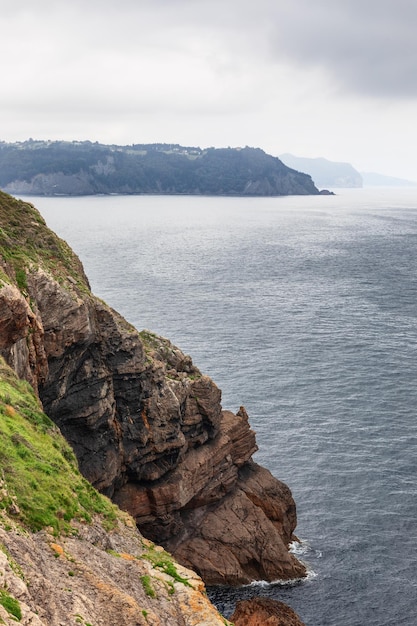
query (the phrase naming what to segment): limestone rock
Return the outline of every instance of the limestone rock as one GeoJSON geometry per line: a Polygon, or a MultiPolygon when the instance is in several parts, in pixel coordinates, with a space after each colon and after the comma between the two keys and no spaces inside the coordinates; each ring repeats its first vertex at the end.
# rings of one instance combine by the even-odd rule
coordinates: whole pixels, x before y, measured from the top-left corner
{"type": "MultiPolygon", "coordinates": [[[[100,626],[165,626],[169,624],[187,626],[223,626],[227,623],[207,599],[203,582],[196,574],[175,564],[171,576],[146,559],[146,553],[153,549],[136,530],[120,523],[112,532],[105,532],[99,522],[90,525],[79,525],[78,535],[57,538],[44,531],[32,535],[14,529],[6,531],[0,526],[0,541],[4,552],[0,550],[0,575],[2,586],[21,611],[19,623],[25,626],[68,626],[76,623],[100,626]]],[[[12,614],[0,606],[0,617],[7,626],[17,623],[12,614]]]]}

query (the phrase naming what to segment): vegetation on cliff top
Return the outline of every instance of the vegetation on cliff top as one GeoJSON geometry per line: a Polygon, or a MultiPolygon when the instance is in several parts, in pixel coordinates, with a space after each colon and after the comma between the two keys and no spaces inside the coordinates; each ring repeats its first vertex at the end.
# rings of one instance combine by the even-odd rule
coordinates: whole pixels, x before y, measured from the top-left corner
{"type": "Polygon", "coordinates": [[[21,291],[25,291],[28,271],[32,268],[41,267],[61,283],[69,280],[84,291],[89,288],[87,279],[85,275],[80,261],[67,243],[52,232],[47,226],[39,211],[29,203],[17,199],[0,191],[0,256],[3,260],[3,267],[0,271],[0,279],[4,282],[16,282],[21,291]]]}
{"type": "Polygon", "coordinates": [[[110,525],[115,521],[118,510],[108,499],[97,492],[80,474],[74,453],[51,420],[42,412],[39,401],[28,383],[18,379],[12,370],[0,358],[0,465],[1,469],[0,510],[4,510],[25,527],[33,531],[48,527],[52,528],[55,534],[71,532],[71,521],[75,519],[90,521],[94,514],[101,514],[105,522],[110,525]]]}
{"type": "Polygon", "coordinates": [[[35,195],[88,195],[101,193],[138,194],[248,195],[253,196],[271,196],[319,193],[309,176],[289,168],[278,158],[268,154],[258,148],[212,148],[187,147],[169,144],[139,144],[127,146],[105,145],[91,142],[39,141],[29,141],[10,144],[0,142],[0,187],[11,193],[27,193],[35,195]]]}

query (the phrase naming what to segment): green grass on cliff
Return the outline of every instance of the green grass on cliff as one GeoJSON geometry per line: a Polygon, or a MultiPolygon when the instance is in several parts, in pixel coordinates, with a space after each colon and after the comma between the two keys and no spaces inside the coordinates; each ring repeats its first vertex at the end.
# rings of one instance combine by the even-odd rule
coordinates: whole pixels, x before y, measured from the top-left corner
{"type": "Polygon", "coordinates": [[[17,199],[0,191],[0,256],[3,260],[3,267],[0,266],[0,281],[16,283],[22,292],[26,291],[28,272],[33,268],[41,267],[62,284],[70,278],[72,284],[76,284],[83,292],[89,289],[88,282],[84,274],[82,266],[78,258],[67,243],[61,239],[50,230],[39,212],[29,203],[17,199]]]}
{"type": "Polygon", "coordinates": [[[174,559],[169,553],[151,543],[146,552],[142,554],[142,558],[149,561],[154,567],[162,571],[178,582],[180,582],[187,586],[192,586],[187,579],[183,577],[178,573],[174,559]]]}
{"type": "Polygon", "coordinates": [[[42,411],[31,387],[24,381],[18,380],[12,370],[0,359],[0,509],[30,530],[35,531],[51,526],[55,534],[71,532],[71,521],[77,519],[89,522],[94,514],[101,514],[107,523],[113,523],[117,515],[117,508],[106,498],[98,493],[79,473],[74,453],[51,420],[42,411]]]}
{"type": "MultiPolygon", "coordinates": [[[[4,607],[8,613],[18,621],[20,621],[22,617],[22,614],[19,602],[17,599],[10,595],[8,591],[4,589],[0,589],[0,605],[4,607]]],[[[0,623],[4,623],[2,620],[0,623]]]]}

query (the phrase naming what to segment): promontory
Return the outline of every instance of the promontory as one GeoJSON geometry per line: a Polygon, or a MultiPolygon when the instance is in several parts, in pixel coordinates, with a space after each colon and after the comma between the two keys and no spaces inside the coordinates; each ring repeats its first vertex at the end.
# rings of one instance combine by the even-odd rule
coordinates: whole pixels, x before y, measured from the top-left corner
{"type": "Polygon", "coordinates": [[[270,155],[258,148],[212,148],[187,147],[176,144],[134,144],[129,146],[107,145],[85,141],[28,141],[13,143],[0,142],[0,189],[13,194],[51,196],[58,195],[127,194],[149,194],[233,196],[264,196],[315,195],[319,193],[310,176],[288,167],[278,158],[270,155]]]}
{"type": "MultiPolygon", "coordinates": [[[[20,589],[14,577],[12,597],[20,597],[30,613],[39,617],[30,624],[66,624],[64,611],[81,615],[83,624],[92,623],[95,596],[99,607],[112,597],[120,614],[119,624],[218,624],[220,617],[198,590],[205,584],[238,585],[256,580],[288,580],[305,576],[305,567],[288,550],[296,524],[296,507],[289,488],[252,460],[257,444],[244,407],[235,412],[222,408],[220,390],[183,352],[168,340],[148,331],[139,332],[116,312],[92,294],[81,263],[66,243],[49,230],[39,212],[31,205],[0,192],[0,347],[3,360],[0,373],[1,457],[0,531],[6,557],[4,568],[25,572],[20,589]],[[180,612],[183,605],[188,616],[164,621],[163,611],[180,612]],[[203,611],[213,611],[210,618],[191,618],[193,603],[203,611]],[[145,616],[158,613],[158,600],[176,598],[149,622],[145,616]]],[[[94,624],[116,623],[95,614],[94,624]]]]}

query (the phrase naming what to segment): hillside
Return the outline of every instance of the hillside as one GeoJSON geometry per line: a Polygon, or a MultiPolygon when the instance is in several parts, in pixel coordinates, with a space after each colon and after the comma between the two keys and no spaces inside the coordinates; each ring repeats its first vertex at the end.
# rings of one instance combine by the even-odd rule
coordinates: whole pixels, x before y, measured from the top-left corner
{"type": "Polygon", "coordinates": [[[311,176],[316,186],[323,188],[348,188],[350,187],[359,188],[363,186],[363,182],[361,174],[349,163],[331,161],[324,158],[312,158],[298,157],[291,154],[283,154],[279,156],[286,165],[299,171],[305,172],[311,176]]]}
{"type": "Polygon", "coordinates": [[[277,158],[269,155],[259,149],[249,148],[204,149],[166,144],[137,144],[129,146],[112,146],[89,142],[39,141],[30,141],[15,143],[0,143],[0,188],[9,193],[20,195],[46,195],[139,194],[166,194],[255,196],[314,195],[319,192],[308,175],[290,169],[277,158]]]}

